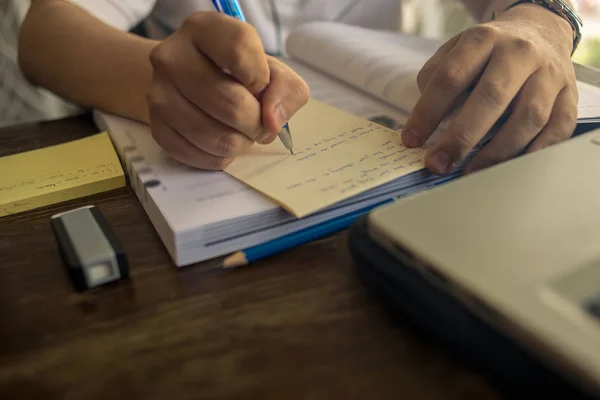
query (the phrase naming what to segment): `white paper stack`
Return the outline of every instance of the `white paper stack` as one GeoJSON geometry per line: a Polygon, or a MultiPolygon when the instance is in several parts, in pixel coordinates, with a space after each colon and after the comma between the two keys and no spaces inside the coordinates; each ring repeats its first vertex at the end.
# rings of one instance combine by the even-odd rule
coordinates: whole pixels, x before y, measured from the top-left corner
{"type": "Polygon", "coordinates": [[[258,192],[223,172],[209,172],[190,168],[173,160],[153,141],[148,127],[133,121],[96,112],[97,125],[109,132],[129,178],[131,185],[176,265],[182,266],[235,252],[355,211],[371,207],[410,193],[431,187],[442,179],[448,179],[453,177],[437,177],[423,170],[406,176],[337,204],[327,209],[304,218],[298,219],[258,192]]]}

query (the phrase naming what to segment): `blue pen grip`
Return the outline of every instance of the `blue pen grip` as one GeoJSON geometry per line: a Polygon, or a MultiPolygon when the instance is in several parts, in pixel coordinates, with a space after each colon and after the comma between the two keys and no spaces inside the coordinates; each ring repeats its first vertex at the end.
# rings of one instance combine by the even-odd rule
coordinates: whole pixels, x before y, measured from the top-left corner
{"type": "Polygon", "coordinates": [[[245,22],[245,18],[240,6],[236,0],[213,0],[213,3],[219,12],[222,12],[241,21],[245,22]]]}
{"type": "Polygon", "coordinates": [[[211,0],[213,4],[214,5],[216,10],[219,12],[223,12],[220,2],[221,1],[215,0],[211,0]]]}

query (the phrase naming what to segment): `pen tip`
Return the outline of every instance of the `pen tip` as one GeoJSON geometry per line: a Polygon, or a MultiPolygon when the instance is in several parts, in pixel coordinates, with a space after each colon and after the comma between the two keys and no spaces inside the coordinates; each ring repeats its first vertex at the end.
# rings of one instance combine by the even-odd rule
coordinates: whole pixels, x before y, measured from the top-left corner
{"type": "Polygon", "coordinates": [[[294,155],[294,153],[292,149],[290,149],[291,156],[292,155],[294,155]]]}

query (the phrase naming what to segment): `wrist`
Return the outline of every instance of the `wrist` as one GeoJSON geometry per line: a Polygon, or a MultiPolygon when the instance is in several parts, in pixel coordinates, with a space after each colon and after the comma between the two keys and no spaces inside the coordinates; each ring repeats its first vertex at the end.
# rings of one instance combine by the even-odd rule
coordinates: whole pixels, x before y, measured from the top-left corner
{"type": "Polygon", "coordinates": [[[499,12],[498,9],[498,4],[507,3],[506,1],[499,0],[496,2],[492,3],[490,19],[500,18],[502,15],[504,20],[514,18],[521,19],[525,19],[527,23],[538,27],[544,30],[548,38],[561,42],[563,38],[568,38],[569,42],[570,54],[574,52],[581,38],[582,21],[576,14],[573,9],[571,1],[563,0],[512,0],[508,1],[509,5],[499,12]]]}
{"type": "MultiPolygon", "coordinates": [[[[490,0],[485,7],[482,16],[482,22],[488,22],[494,19],[494,16],[497,16],[515,5],[519,0],[490,0]]],[[[572,9],[574,8],[573,1],[569,0],[561,0],[564,4],[572,9]]],[[[548,9],[539,4],[531,3],[530,4],[539,6],[539,7],[548,9]]]]}

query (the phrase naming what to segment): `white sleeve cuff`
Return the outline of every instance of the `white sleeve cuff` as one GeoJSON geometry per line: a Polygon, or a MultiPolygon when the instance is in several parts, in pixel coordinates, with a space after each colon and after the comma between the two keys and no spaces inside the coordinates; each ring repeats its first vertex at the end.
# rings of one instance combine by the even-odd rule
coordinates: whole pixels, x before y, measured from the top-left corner
{"type": "Polygon", "coordinates": [[[124,31],[128,31],[145,19],[152,11],[157,0],[129,0],[125,1],[117,0],[64,0],[80,7],[112,27],[124,31]]]}

